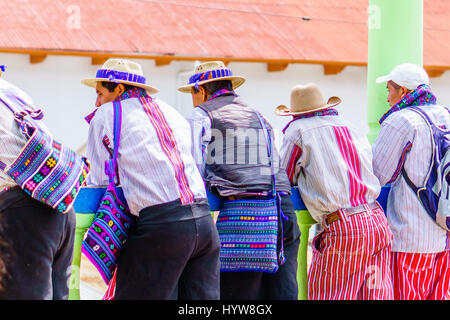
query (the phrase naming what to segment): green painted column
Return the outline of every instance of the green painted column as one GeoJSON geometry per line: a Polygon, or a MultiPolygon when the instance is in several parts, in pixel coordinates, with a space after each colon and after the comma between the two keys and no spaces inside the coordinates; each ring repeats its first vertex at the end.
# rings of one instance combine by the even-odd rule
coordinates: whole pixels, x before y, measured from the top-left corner
{"type": "Polygon", "coordinates": [[[69,300],[80,300],[80,274],[81,252],[81,247],[84,235],[94,219],[95,213],[90,214],[82,213],[76,213],[76,230],[74,244],[73,260],[72,265],[72,270],[69,287],[69,300]]]}
{"type": "Polygon", "coordinates": [[[309,231],[311,226],[317,223],[311,216],[307,210],[296,210],[297,220],[301,234],[297,261],[298,261],[297,277],[298,289],[298,300],[308,300],[308,285],[307,278],[308,270],[307,257],[309,238],[309,231]]]}
{"type": "Polygon", "coordinates": [[[368,123],[370,131],[368,137],[369,141],[373,143],[378,135],[379,129],[379,119],[388,109],[386,84],[375,84],[376,78],[387,74],[397,65],[403,63],[413,63],[423,66],[423,0],[370,0],[368,11],[368,64],[367,87],[368,105],[367,112],[368,123]]]}
{"type": "Polygon", "coordinates": [[[102,198],[107,188],[97,187],[84,187],[80,189],[74,204],[74,210],[76,214],[76,229],[75,233],[72,269],[69,286],[69,300],[80,300],[80,276],[81,250],[82,241],[86,232],[92,223],[102,198]]]}

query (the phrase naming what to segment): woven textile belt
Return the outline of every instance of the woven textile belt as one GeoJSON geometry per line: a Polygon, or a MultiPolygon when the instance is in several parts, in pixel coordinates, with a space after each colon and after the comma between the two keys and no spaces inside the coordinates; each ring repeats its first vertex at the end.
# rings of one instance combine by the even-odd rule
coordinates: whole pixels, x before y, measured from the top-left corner
{"type": "Polygon", "coordinates": [[[380,208],[379,204],[376,201],[369,204],[366,204],[351,208],[344,209],[338,210],[332,213],[328,214],[325,218],[327,225],[329,225],[341,219],[341,213],[339,212],[343,212],[346,216],[351,216],[357,214],[362,213],[367,211],[367,207],[371,209],[372,210],[380,208]]]}

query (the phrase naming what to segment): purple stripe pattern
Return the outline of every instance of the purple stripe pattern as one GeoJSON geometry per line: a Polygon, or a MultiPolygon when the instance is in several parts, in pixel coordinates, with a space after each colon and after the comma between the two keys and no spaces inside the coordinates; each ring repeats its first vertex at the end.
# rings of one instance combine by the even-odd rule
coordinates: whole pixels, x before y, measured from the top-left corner
{"type": "Polygon", "coordinates": [[[142,84],[146,84],[146,77],[135,74],[106,69],[99,69],[96,74],[96,78],[101,79],[108,79],[111,81],[117,80],[121,80],[133,82],[142,84]]]}
{"type": "Polygon", "coordinates": [[[219,78],[232,76],[232,71],[229,69],[216,69],[218,70],[213,70],[202,73],[195,74],[189,78],[189,84],[195,84],[195,87],[198,91],[199,82],[202,81],[219,78]]]}

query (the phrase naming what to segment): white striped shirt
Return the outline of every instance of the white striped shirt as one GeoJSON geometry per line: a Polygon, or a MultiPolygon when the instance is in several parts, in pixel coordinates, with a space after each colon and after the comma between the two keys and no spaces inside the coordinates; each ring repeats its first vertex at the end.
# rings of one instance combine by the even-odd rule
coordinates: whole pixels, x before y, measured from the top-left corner
{"type": "MultiPolygon", "coordinates": [[[[12,112],[0,102],[0,160],[8,166],[12,164],[19,154],[27,142],[28,139],[22,134],[12,112]]],[[[18,111],[23,109],[12,96],[16,96],[26,102],[30,107],[34,108],[32,100],[26,93],[15,86],[0,78],[0,97],[13,108],[18,111]]],[[[8,187],[13,187],[17,185],[7,174],[0,170],[0,191],[1,191],[8,187]]],[[[41,119],[38,123],[29,117],[25,118],[35,126],[37,126],[42,130],[49,132],[41,119]]]]}
{"type": "Polygon", "coordinates": [[[212,139],[211,120],[206,112],[202,108],[195,107],[190,114],[186,118],[191,128],[191,133],[192,145],[191,152],[196,162],[198,168],[202,176],[205,177],[206,175],[205,167],[207,154],[207,147],[212,139]]]}
{"type": "MultiPolygon", "coordinates": [[[[206,193],[202,178],[199,173],[190,151],[191,145],[191,137],[189,124],[176,110],[161,100],[153,100],[154,103],[147,103],[141,98],[134,97],[121,101],[122,107],[122,125],[118,158],[119,178],[126,199],[132,214],[139,215],[139,211],[147,207],[180,199],[184,205],[190,203],[197,199],[206,199],[206,193]]],[[[104,172],[104,162],[109,159],[110,155],[103,143],[103,138],[106,136],[112,150],[113,148],[113,126],[114,114],[113,103],[109,102],[99,107],[90,124],[86,157],[92,162],[91,172],[87,184],[103,186],[108,184],[108,179],[104,172]]]]}
{"type": "Polygon", "coordinates": [[[308,118],[299,119],[291,123],[285,132],[281,150],[282,165],[285,169],[292,184],[298,186],[301,197],[313,218],[321,224],[325,215],[338,210],[357,206],[375,201],[380,192],[380,185],[372,170],[372,157],[370,145],[366,137],[358,133],[338,116],[316,116],[308,118]]]}
{"type": "MultiPolygon", "coordinates": [[[[417,196],[407,184],[400,171],[403,165],[412,182],[417,186],[422,186],[429,168],[431,159],[431,138],[430,131],[422,118],[414,112],[405,108],[392,114],[382,123],[379,134],[373,146],[373,165],[375,174],[379,178],[381,185],[392,184],[387,204],[387,217],[394,236],[392,251],[416,253],[435,253],[449,250],[450,244],[450,238],[449,233],[437,225],[422,206],[417,196]]],[[[450,116],[444,108],[439,106],[421,106],[420,108],[425,111],[436,124],[450,129],[450,116]]]]}

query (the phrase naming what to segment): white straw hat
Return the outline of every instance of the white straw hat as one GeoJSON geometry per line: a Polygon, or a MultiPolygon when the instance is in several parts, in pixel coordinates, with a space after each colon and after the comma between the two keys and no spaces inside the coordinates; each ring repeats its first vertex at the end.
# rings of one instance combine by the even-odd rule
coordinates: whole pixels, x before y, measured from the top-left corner
{"type": "Polygon", "coordinates": [[[397,66],[387,75],[376,78],[376,83],[382,83],[390,81],[396,82],[395,83],[400,86],[405,87],[410,90],[415,90],[419,85],[424,84],[429,85],[429,79],[428,75],[425,70],[421,67],[415,64],[405,63],[397,66]]]}
{"type": "Polygon", "coordinates": [[[190,93],[193,86],[194,87],[198,88],[198,86],[207,83],[215,81],[226,80],[231,80],[233,89],[235,89],[242,85],[245,81],[245,78],[240,76],[233,76],[232,71],[226,67],[222,61],[209,61],[211,62],[206,62],[199,65],[195,68],[194,75],[190,77],[188,85],[182,86],[177,89],[180,91],[186,93],[190,93]]]}
{"type": "Polygon", "coordinates": [[[309,83],[305,85],[298,85],[294,87],[291,91],[290,108],[284,105],[279,105],[275,110],[275,114],[282,116],[292,116],[315,112],[330,108],[336,106],[341,103],[341,99],[335,96],[331,97],[326,101],[323,97],[321,92],[319,88],[315,83],[309,83]]]}
{"type": "Polygon", "coordinates": [[[132,85],[138,87],[145,89],[149,94],[154,94],[158,92],[158,89],[155,88],[146,84],[146,79],[143,74],[142,68],[140,64],[128,60],[122,59],[117,59],[113,58],[106,61],[101,68],[97,70],[96,77],[82,80],[82,83],[88,86],[95,88],[98,82],[104,82],[102,81],[119,83],[132,85]]]}

